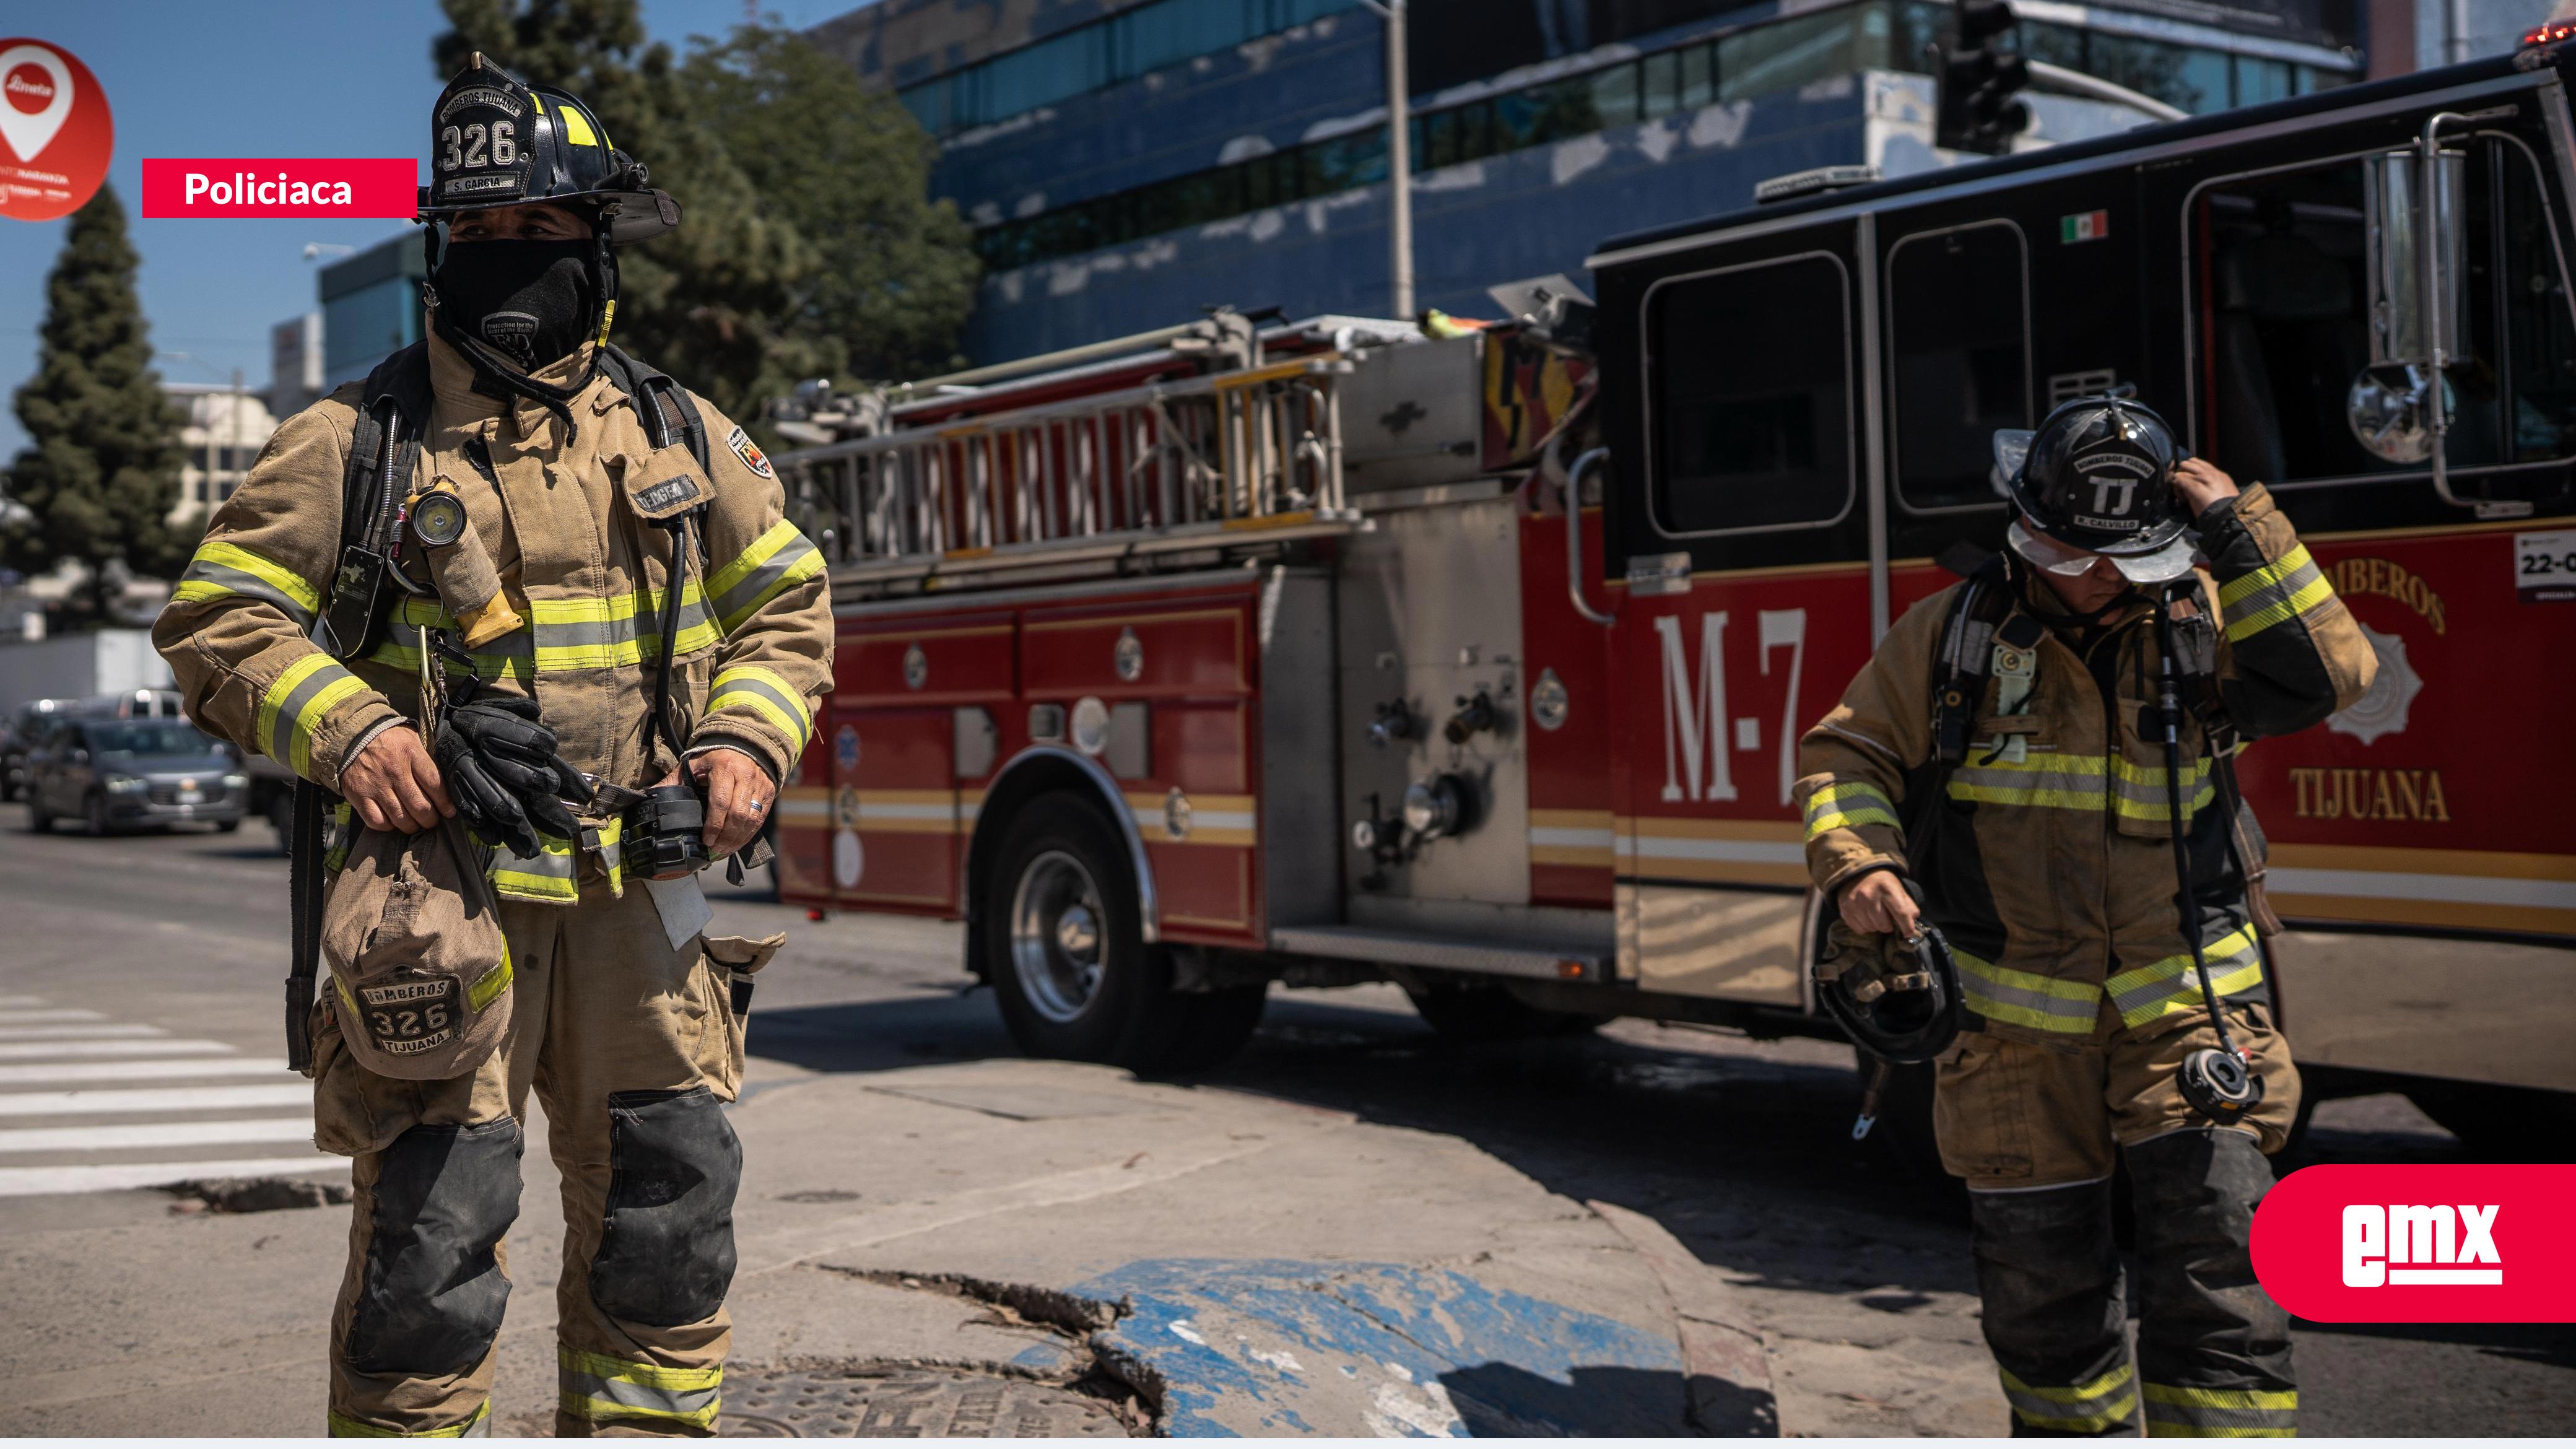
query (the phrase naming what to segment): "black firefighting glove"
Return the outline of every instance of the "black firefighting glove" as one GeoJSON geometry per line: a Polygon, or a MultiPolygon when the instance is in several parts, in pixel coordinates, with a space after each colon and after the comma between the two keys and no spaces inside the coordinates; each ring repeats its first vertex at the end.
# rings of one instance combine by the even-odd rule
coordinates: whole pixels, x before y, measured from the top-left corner
{"type": "Polygon", "coordinates": [[[539,833],[576,841],[580,830],[563,798],[586,799],[591,791],[579,772],[559,755],[557,735],[541,723],[535,700],[494,693],[448,709],[432,751],[457,811],[479,838],[530,859],[543,853],[539,833]]]}

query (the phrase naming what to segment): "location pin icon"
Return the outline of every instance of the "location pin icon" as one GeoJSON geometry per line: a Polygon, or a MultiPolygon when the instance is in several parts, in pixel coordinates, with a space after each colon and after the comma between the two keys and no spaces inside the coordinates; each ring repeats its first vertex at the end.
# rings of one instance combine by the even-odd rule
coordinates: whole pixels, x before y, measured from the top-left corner
{"type": "Polygon", "coordinates": [[[31,162],[48,146],[68,118],[73,102],[72,72],[59,55],[46,46],[29,43],[0,51],[0,138],[21,162],[31,162]],[[41,83],[23,73],[30,66],[45,73],[41,83]],[[23,108],[23,102],[42,99],[42,108],[31,112],[23,108]],[[36,94],[39,85],[49,85],[50,95],[41,97],[36,94]]]}

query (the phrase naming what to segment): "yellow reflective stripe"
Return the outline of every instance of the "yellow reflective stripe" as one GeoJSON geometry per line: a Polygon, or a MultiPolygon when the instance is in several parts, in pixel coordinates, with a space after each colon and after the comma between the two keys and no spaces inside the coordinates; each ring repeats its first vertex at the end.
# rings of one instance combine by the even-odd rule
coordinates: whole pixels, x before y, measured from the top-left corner
{"type": "Polygon", "coordinates": [[[310,776],[312,740],[324,719],[340,703],[368,689],[364,683],[317,649],[291,662],[263,695],[256,718],[254,736],[272,759],[287,765],[300,775],[310,776]]]}
{"type": "Polygon", "coordinates": [[[194,602],[230,595],[258,598],[277,604],[300,625],[308,626],[319,609],[319,589],[292,570],[226,540],[207,540],[196,550],[173,597],[181,601],[194,602]]]}
{"type": "Polygon", "coordinates": [[[747,704],[791,740],[791,753],[801,755],[811,734],[811,718],[801,694],[776,672],[759,665],[736,665],[719,672],[714,678],[708,707],[710,712],[735,704],[747,704]]]}
{"type": "MultiPolygon", "coordinates": [[[[2139,765],[2118,754],[2109,757],[2041,752],[2022,760],[1973,761],[1954,769],[1944,785],[1948,797],[1968,802],[2095,811],[2112,810],[2124,818],[2161,822],[2170,814],[2162,765],[2139,765]]],[[[2194,815],[2215,801],[2215,782],[2204,762],[2195,760],[2185,765],[2182,780],[2186,809],[2194,815]]]]}
{"type": "Polygon", "coordinates": [[[2145,1396],[2151,1403],[2204,1408],[2294,1411],[2298,1406],[2298,1396],[2295,1390],[2282,1391],[2201,1389],[2166,1385],[2149,1382],[2144,1387],[2145,1396]]]}
{"type": "Polygon", "coordinates": [[[469,1437],[487,1419],[489,1412],[488,1398],[468,1420],[460,1424],[436,1429],[409,1431],[388,1428],[366,1423],[333,1410],[327,1411],[327,1424],[330,1437],[469,1437]]]}
{"type": "Polygon", "coordinates": [[[2225,634],[2230,641],[2239,641],[2307,611],[2333,596],[2332,585],[2315,565],[2303,543],[2294,545],[2283,557],[2220,587],[2219,604],[2226,621],[2225,634]],[[2239,604],[2250,605],[2240,618],[2234,613],[2239,604]]]}
{"type": "Polygon", "coordinates": [[[2222,611],[2229,609],[2252,594],[2279,584],[2291,575],[2312,562],[2310,555],[2303,543],[2298,543],[2279,559],[2219,586],[2218,601],[2222,611]]]}
{"type": "Polygon", "coordinates": [[[1809,800],[1806,812],[1807,839],[1811,841],[1830,830],[1872,824],[1895,827],[1899,824],[1893,803],[1872,784],[1864,781],[1835,781],[1816,790],[1809,800]]]}
{"type": "Polygon", "coordinates": [[[560,1405],[564,1411],[594,1423],[632,1417],[705,1426],[714,1422],[720,1408],[721,1366],[701,1369],[673,1368],[625,1360],[559,1347],[560,1405]]]}
{"type": "Polygon", "coordinates": [[[793,584],[822,572],[825,562],[819,550],[793,524],[782,519],[707,580],[707,589],[724,632],[730,633],[758,609],[793,584]]]}
{"type": "Polygon", "coordinates": [[[572,902],[578,899],[575,855],[570,841],[540,834],[542,856],[533,859],[517,855],[504,846],[495,850],[486,876],[497,894],[508,898],[548,903],[572,902]]]}
{"type": "Polygon", "coordinates": [[[1965,1007],[1988,1019],[2046,1031],[2073,1034],[2090,1034],[2098,1016],[2099,989],[2087,984],[2056,979],[1990,963],[1952,945],[1953,960],[1962,973],[1962,994],[1965,1007]]]}
{"type": "Polygon", "coordinates": [[[470,985],[468,992],[468,1003],[471,1010],[479,1013],[512,984],[514,971],[505,939],[501,960],[470,985]]]}
{"type": "Polygon", "coordinates": [[[559,1347],[559,1366],[603,1380],[678,1392],[698,1391],[719,1387],[723,1377],[722,1366],[695,1369],[660,1366],[559,1347]]]}
{"type": "Polygon", "coordinates": [[[2074,1432],[2096,1432],[2125,1422],[2138,1405],[2130,1365],[2125,1362],[2087,1384],[2063,1387],[2030,1385],[2006,1370],[1998,1369],[2006,1397],[2016,1419],[2029,1426],[2074,1432]]]}
{"type": "MultiPolygon", "coordinates": [[[[2202,1009],[2205,1004],[2187,951],[2109,977],[2103,985],[2128,1026],[2137,1027],[2165,1016],[2202,1009]]],[[[2258,940],[2249,924],[2205,946],[2202,954],[2211,968],[2211,987],[2221,999],[2262,985],[2262,964],[2258,940]]]]}
{"type": "Polygon", "coordinates": [[[2229,620],[2224,630],[2230,642],[2238,642],[2288,619],[2299,615],[2333,597],[2333,589],[2330,582],[2321,575],[2298,591],[2244,617],[2229,620]]]}

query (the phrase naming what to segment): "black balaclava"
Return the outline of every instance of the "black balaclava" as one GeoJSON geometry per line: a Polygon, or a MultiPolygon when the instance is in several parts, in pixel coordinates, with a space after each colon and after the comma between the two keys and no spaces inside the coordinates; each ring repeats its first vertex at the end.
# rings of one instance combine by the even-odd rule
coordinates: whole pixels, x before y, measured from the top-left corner
{"type": "Polygon", "coordinates": [[[591,271],[592,241],[497,240],[447,245],[437,276],[439,306],[456,329],[485,343],[530,375],[577,350],[595,329],[597,287],[591,271]]]}

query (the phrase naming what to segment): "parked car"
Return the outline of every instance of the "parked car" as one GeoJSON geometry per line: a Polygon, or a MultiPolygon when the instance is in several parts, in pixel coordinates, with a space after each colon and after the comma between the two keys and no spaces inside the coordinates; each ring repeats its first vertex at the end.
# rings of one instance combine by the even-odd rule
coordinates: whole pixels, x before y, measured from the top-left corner
{"type": "Polygon", "coordinates": [[[73,703],[69,711],[83,715],[119,719],[148,718],[185,718],[183,698],[178,691],[165,689],[136,689],[88,696],[73,703]]]}
{"type": "Polygon", "coordinates": [[[227,832],[238,829],[246,809],[249,779],[233,755],[186,720],[153,717],[121,719],[66,715],[53,720],[29,759],[27,799],[31,829],[42,833],[60,818],[79,818],[95,836],[127,828],[203,821],[227,832]]]}
{"type": "Polygon", "coordinates": [[[79,701],[67,699],[39,699],[21,706],[0,737],[0,800],[22,799],[26,778],[28,756],[55,718],[78,707],[79,701]]]}

